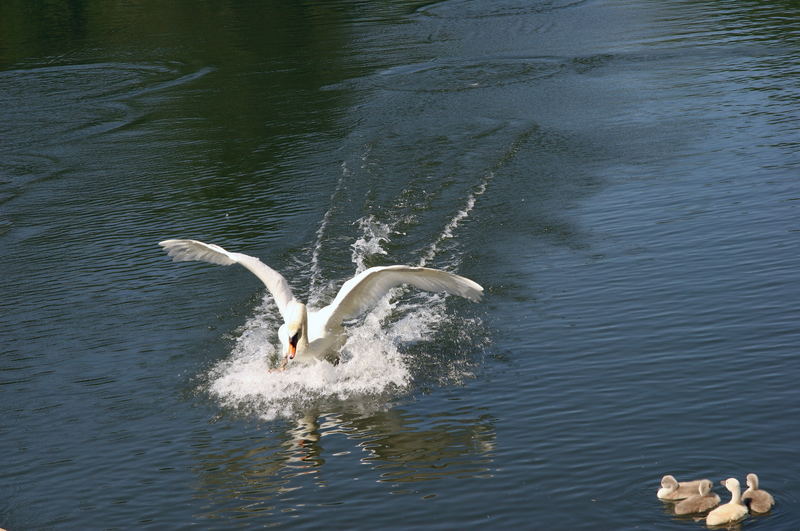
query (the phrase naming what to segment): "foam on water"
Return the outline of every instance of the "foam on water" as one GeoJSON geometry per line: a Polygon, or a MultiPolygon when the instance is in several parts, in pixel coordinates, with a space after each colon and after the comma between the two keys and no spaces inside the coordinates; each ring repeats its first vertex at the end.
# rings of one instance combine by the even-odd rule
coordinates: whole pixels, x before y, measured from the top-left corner
{"type": "Polygon", "coordinates": [[[269,369],[277,365],[279,357],[279,344],[275,332],[280,324],[280,317],[272,300],[267,297],[254,315],[243,326],[230,356],[213,367],[209,374],[209,392],[226,408],[266,419],[293,417],[310,409],[323,410],[330,403],[344,401],[356,401],[362,404],[369,403],[378,408],[408,388],[412,378],[408,361],[401,350],[402,343],[422,340],[443,316],[444,297],[425,294],[426,304],[404,304],[386,297],[361,321],[350,326],[347,340],[341,352],[341,362],[336,366],[323,361],[306,366],[293,366],[283,372],[270,373],[269,369]],[[403,314],[399,320],[390,321],[398,312],[403,314]]]}
{"type": "Polygon", "coordinates": [[[385,256],[387,253],[383,247],[384,243],[389,241],[393,225],[380,222],[373,216],[367,216],[358,220],[358,224],[363,234],[362,236],[353,243],[351,257],[353,262],[356,266],[356,274],[367,269],[366,261],[369,257],[380,254],[385,256]]]}
{"type": "MultiPolygon", "coordinates": [[[[310,411],[323,412],[333,404],[345,402],[373,410],[384,408],[395,398],[407,392],[415,377],[412,368],[419,364],[404,351],[403,346],[435,337],[438,326],[462,317],[449,315],[445,307],[446,296],[430,293],[406,294],[404,288],[396,288],[361,319],[348,324],[348,337],[340,355],[340,363],[336,366],[323,361],[306,366],[296,365],[283,372],[268,372],[280,362],[280,349],[277,332],[282,320],[275,304],[268,293],[252,317],[235,333],[235,344],[230,356],[217,363],[207,374],[207,392],[226,409],[269,420],[280,417],[292,418],[310,411]]],[[[377,254],[386,254],[384,246],[391,238],[396,223],[384,223],[371,215],[357,221],[361,235],[352,244],[352,260],[358,273],[366,268],[367,259],[377,254]]],[[[484,193],[491,177],[490,173],[483,177],[466,199],[464,207],[455,214],[419,260],[419,265],[424,265],[434,259],[443,241],[453,238],[460,223],[469,216],[479,196],[484,193]]],[[[318,252],[331,217],[327,213],[320,223],[311,257],[312,280],[309,298],[312,304],[318,304],[330,286],[323,281],[318,252]]],[[[452,370],[447,370],[444,381],[461,381],[463,375],[452,376],[452,370]]],[[[339,192],[348,173],[345,167],[332,199],[339,192]]],[[[454,370],[468,370],[456,360],[447,360],[453,362],[454,370]]]]}

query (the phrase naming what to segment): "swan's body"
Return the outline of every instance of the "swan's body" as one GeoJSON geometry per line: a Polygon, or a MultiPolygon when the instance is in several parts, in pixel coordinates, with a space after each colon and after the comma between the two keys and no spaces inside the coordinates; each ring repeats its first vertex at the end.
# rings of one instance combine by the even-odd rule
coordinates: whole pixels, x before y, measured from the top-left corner
{"type": "Polygon", "coordinates": [[[721,505],[710,512],[706,518],[706,524],[711,526],[728,524],[736,522],[744,518],[748,513],[747,507],[742,503],[740,485],[739,481],[734,478],[729,478],[722,483],[731,493],[731,499],[728,503],[721,505]]]}
{"type": "Polygon", "coordinates": [[[274,299],[285,322],[279,329],[278,335],[283,347],[284,367],[290,362],[308,363],[317,359],[335,359],[346,339],[342,322],[357,317],[375,304],[393,288],[405,284],[427,291],[442,291],[477,301],[482,297],[483,287],[464,277],[436,269],[398,265],[369,268],[345,282],[332,303],[318,310],[310,310],[295,298],[287,281],[282,275],[254,257],[239,253],[229,252],[218,246],[193,240],[166,240],[159,243],[174,261],[203,261],[221,265],[240,264],[261,279],[274,299]]]}
{"type": "Polygon", "coordinates": [[[759,479],[756,474],[752,473],[747,475],[746,482],[748,486],[742,496],[743,503],[749,508],[751,512],[760,513],[765,513],[770,511],[774,503],[774,499],[770,493],[759,488],[759,479]]]}
{"type": "Polygon", "coordinates": [[[678,482],[674,476],[670,475],[664,475],[661,481],[661,487],[657,492],[657,498],[664,500],[679,500],[687,498],[697,493],[701,480],[696,480],[685,482],[678,482]]]}
{"type": "Polygon", "coordinates": [[[704,479],[699,481],[698,492],[676,504],[674,509],[676,514],[681,515],[693,514],[706,512],[717,506],[720,502],[720,497],[715,493],[711,492],[712,483],[709,479],[704,479]]]}

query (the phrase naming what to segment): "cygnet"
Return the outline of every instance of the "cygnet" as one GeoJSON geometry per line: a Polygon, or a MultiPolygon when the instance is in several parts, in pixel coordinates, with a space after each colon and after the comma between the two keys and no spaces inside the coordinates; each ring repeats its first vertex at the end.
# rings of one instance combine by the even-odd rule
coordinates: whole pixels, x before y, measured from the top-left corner
{"type": "Polygon", "coordinates": [[[699,481],[698,493],[691,496],[675,505],[674,510],[677,515],[683,515],[701,513],[707,512],[717,506],[720,502],[720,497],[715,493],[711,492],[712,483],[709,479],[704,479],[699,481]]]}
{"type": "Polygon", "coordinates": [[[736,522],[744,518],[748,513],[747,507],[741,502],[741,495],[740,484],[738,480],[734,478],[729,478],[722,483],[732,494],[731,500],[727,503],[719,506],[710,512],[706,518],[706,524],[710,526],[726,524],[736,522]]]}
{"type": "Polygon", "coordinates": [[[664,500],[681,500],[690,497],[698,492],[699,485],[701,480],[696,480],[685,482],[678,482],[674,476],[670,475],[664,475],[661,481],[661,487],[657,492],[657,498],[664,500]]]}
{"type": "Polygon", "coordinates": [[[754,473],[749,473],[746,478],[746,482],[748,487],[742,495],[742,501],[749,508],[751,512],[758,513],[768,513],[774,504],[774,497],[768,492],[759,488],[759,477],[754,473]]]}

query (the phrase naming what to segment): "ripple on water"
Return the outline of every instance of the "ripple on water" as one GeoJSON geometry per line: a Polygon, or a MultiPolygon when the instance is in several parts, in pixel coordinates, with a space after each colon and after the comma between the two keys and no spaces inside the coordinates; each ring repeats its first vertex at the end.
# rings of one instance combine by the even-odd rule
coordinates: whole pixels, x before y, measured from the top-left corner
{"type": "Polygon", "coordinates": [[[576,7],[584,4],[589,0],[551,0],[540,2],[528,2],[521,5],[517,0],[503,0],[487,4],[477,3],[466,0],[452,0],[436,3],[420,8],[417,12],[423,15],[432,17],[462,19],[466,18],[513,17],[547,13],[558,10],[576,7]]]}
{"type": "MultiPolygon", "coordinates": [[[[71,160],[80,150],[76,148],[86,142],[96,142],[98,138],[135,126],[152,111],[152,106],[136,105],[137,99],[165,92],[203,77],[213,70],[207,67],[191,70],[172,64],[97,62],[99,63],[51,65],[0,71],[0,105],[3,109],[3,119],[0,123],[0,152],[4,155],[0,161],[0,204],[21,195],[31,184],[62,177],[73,169],[71,160]]],[[[0,222],[0,231],[12,221],[0,222]]]]}
{"type": "Polygon", "coordinates": [[[392,92],[406,92],[429,93],[466,91],[490,87],[495,88],[520,83],[529,83],[533,81],[550,77],[560,72],[564,67],[561,61],[545,57],[501,57],[482,57],[478,59],[457,59],[428,61],[391,67],[371,76],[349,80],[345,82],[325,87],[326,90],[339,90],[354,85],[364,84],[392,92]]]}

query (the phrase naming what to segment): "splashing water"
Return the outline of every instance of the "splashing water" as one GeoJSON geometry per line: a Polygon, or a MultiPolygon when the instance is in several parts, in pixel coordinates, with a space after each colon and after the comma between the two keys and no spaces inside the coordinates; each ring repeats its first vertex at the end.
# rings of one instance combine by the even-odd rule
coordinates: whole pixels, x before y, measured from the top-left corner
{"type": "Polygon", "coordinates": [[[356,267],[356,273],[359,273],[367,269],[366,260],[370,257],[379,254],[384,255],[388,254],[383,247],[383,243],[389,241],[392,229],[391,225],[379,222],[372,216],[368,216],[357,220],[363,235],[352,244],[352,260],[356,267]]]}
{"type": "MultiPolygon", "coordinates": [[[[414,364],[401,348],[405,344],[423,341],[435,335],[435,328],[448,320],[444,295],[417,292],[413,297],[396,297],[404,292],[403,288],[396,288],[360,320],[347,326],[348,337],[340,355],[340,363],[335,366],[323,360],[306,366],[300,365],[292,366],[284,372],[268,372],[279,363],[280,351],[277,331],[282,322],[276,306],[268,293],[255,313],[238,332],[231,355],[214,366],[207,375],[207,392],[226,409],[269,420],[281,417],[291,418],[311,410],[322,411],[335,402],[356,402],[359,406],[377,410],[385,408],[390,401],[408,390],[414,377],[411,370],[414,364]]],[[[383,246],[391,240],[394,224],[381,222],[372,215],[357,220],[361,236],[352,243],[352,260],[358,272],[363,271],[369,258],[377,254],[387,254],[383,246]]],[[[467,198],[465,206],[454,215],[420,259],[419,265],[424,265],[434,259],[442,242],[452,238],[459,225],[472,211],[479,196],[485,193],[491,175],[485,175],[467,198]]],[[[323,284],[319,261],[319,251],[330,216],[326,214],[322,219],[312,254],[312,284],[309,301],[316,306],[330,286],[323,284]]],[[[343,174],[333,194],[332,199],[340,192],[348,170],[343,166],[343,174]]],[[[449,373],[445,379],[460,382],[460,376],[452,379],[449,373]]]]}
{"type": "Polygon", "coordinates": [[[210,372],[210,392],[224,407],[268,420],[278,417],[292,417],[309,409],[322,409],[328,402],[354,400],[363,402],[372,400],[379,408],[392,396],[402,392],[408,387],[411,376],[405,357],[399,347],[401,343],[420,340],[439,316],[434,308],[413,310],[398,321],[390,323],[385,322],[395,311],[398,304],[385,297],[360,323],[349,327],[347,340],[341,352],[341,362],[336,366],[324,361],[305,366],[301,365],[293,366],[283,372],[270,373],[269,368],[277,363],[279,352],[276,330],[281,325],[277,309],[268,295],[255,316],[246,322],[230,357],[217,364],[210,372]]]}

